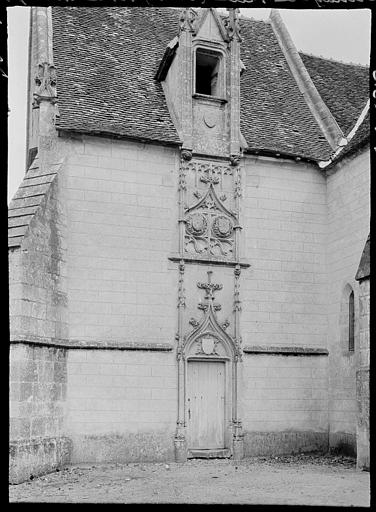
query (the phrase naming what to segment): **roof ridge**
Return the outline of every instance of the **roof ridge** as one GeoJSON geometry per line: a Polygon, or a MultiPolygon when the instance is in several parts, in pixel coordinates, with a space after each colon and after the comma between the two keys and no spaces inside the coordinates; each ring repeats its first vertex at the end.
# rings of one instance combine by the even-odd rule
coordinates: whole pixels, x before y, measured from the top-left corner
{"type": "Polygon", "coordinates": [[[321,55],[316,55],[312,53],[307,52],[298,50],[298,53],[301,55],[312,57],[319,59],[336,63],[338,63],[350,66],[355,66],[363,68],[369,69],[369,65],[358,63],[351,62],[347,62],[337,59],[329,57],[325,57],[321,55]]]}
{"type": "Polygon", "coordinates": [[[312,115],[333,151],[340,145],[345,142],[344,135],[336,120],[317,89],[298,51],[278,10],[276,9],[271,9],[270,18],[272,28],[278,43],[285,57],[288,66],[292,75],[310,110],[312,115]]]}
{"type": "MultiPolygon", "coordinates": [[[[270,23],[268,19],[257,19],[251,16],[243,15],[245,14],[240,13],[238,16],[240,21],[248,21],[264,23],[265,24],[270,25],[270,23]]],[[[219,12],[221,13],[217,13],[222,17],[228,17],[228,14],[219,12]]]]}
{"type": "Polygon", "coordinates": [[[330,156],[329,160],[319,162],[318,164],[321,169],[324,169],[337,159],[337,158],[347,146],[355,136],[366,118],[369,111],[370,105],[370,100],[368,99],[361,113],[349,133],[348,133],[346,138],[347,142],[345,146],[341,146],[337,148],[335,152],[330,156]]]}

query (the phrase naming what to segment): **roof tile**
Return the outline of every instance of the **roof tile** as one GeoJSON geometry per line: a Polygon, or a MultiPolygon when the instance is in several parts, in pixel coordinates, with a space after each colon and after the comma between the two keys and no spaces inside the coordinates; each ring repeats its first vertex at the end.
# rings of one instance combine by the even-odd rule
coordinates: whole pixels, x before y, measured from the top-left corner
{"type": "MultiPolygon", "coordinates": [[[[178,33],[179,10],[170,8],[108,7],[53,7],[53,33],[54,61],[57,68],[59,112],[57,128],[88,133],[147,139],[167,143],[179,143],[179,138],[170,116],[161,85],[154,77],[168,44],[178,33]]],[[[240,24],[242,33],[241,58],[246,68],[241,78],[241,130],[251,150],[284,153],[317,161],[329,159],[332,150],[313,117],[291,74],[287,63],[270,24],[241,17],[240,24]]],[[[368,69],[361,66],[350,65],[301,54],[304,63],[324,101],[345,133],[353,127],[364,105],[368,90],[368,69]]]]}

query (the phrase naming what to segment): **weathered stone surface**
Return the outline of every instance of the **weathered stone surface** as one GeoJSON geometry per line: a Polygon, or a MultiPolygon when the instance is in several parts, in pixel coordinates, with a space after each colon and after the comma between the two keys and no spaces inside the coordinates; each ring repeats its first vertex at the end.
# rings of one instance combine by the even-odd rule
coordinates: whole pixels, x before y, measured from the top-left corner
{"type": "Polygon", "coordinates": [[[10,390],[11,406],[10,439],[12,450],[10,473],[12,482],[19,482],[28,477],[31,473],[36,475],[50,470],[60,463],[61,457],[61,444],[59,440],[63,435],[63,419],[65,414],[63,388],[66,384],[65,351],[50,347],[43,347],[18,344],[11,345],[10,358],[10,390]],[[54,439],[53,443],[45,441],[46,437],[54,439]]]}
{"type": "Polygon", "coordinates": [[[338,432],[330,432],[329,437],[329,445],[331,453],[335,453],[352,456],[356,456],[357,449],[356,442],[356,433],[338,432]]]}
{"type": "Polygon", "coordinates": [[[269,455],[290,454],[315,451],[326,452],[328,449],[328,438],[327,433],[323,432],[307,431],[294,431],[294,430],[275,432],[255,432],[244,430],[244,456],[250,456],[269,455]]]}
{"type": "Polygon", "coordinates": [[[63,437],[53,437],[37,438],[10,442],[10,459],[9,482],[15,484],[25,481],[31,477],[47,473],[70,462],[72,446],[70,439],[63,437]]]}
{"type": "Polygon", "coordinates": [[[359,302],[360,292],[358,283],[355,278],[362,252],[369,233],[370,206],[369,199],[370,174],[369,153],[365,151],[346,163],[339,164],[327,178],[327,240],[326,253],[328,278],[327,287],[327,322],[326,326],[329,354],[329,383],[330,395],[329,408],[330,430],[333,434],[330,439],[334,449],[343,437],[345,445],[349,445],[354,453],[356,449],[355,437],[358,411],[356,397],[356,374],[359,353],[363,342],[361,338],[361,328],[362,316],[359,302]],[[341,320],[341,308],[348,307],[343,295],[344,288],[350,286],[354,293],[355,325],[354,339],[355,343],[354,352],[348,352],[348,323],[345,317],[341,320]],[[338,433],[348,434],[345,438],[338,433]]]}
{"type": "MultiPolygon", "coordinates": [[[[370,470],[370,432],[369,428],[370,414],[369,404],[370,350],[370,331],[369,327],[370,321],[370,310],[369,306],[370,300],[370,278],[364,278],[359,283],[360,305],[360,338],[358,364],[358,368],[356,374],[356,393],[358,406],[357,429],[357,465],[359,469],[370,470]]],[[[369,272],[369,260],[368,262],[368,274],[369,272]]]]}
{"type": "Polygon", "coordinates": [[[102,435],[77,435],[72,436],[73,448],[71,462],[108,462],[165,461],[174,461],[174,432],[166,430],[149,431],[144,428],[140,428],[138,433],[120,434],[114,433],[110,431],[102,435]]]}

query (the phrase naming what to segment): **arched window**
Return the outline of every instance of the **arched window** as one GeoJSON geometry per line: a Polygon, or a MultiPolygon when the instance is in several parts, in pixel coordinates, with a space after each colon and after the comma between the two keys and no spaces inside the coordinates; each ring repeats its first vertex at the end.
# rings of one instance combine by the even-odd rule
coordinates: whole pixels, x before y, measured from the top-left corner
{"type": "Polygon", "coordinates": [[[341,347],[344,355],[349,355],[354,354],[355,350],[356,326],[357,309],[356,307],[354,290],[350,284],[346,284],[342,292],[341,304],[339,320],[340,328],[341,347]]]}
{"type": "Polygon", "coordinates": [[[354,300],[354,293],[352,290],[349,296],[348,307],[349,326],[348,329],[348,348],[349,352],[354,352],[354,333],[355,321],[354,300]]]}

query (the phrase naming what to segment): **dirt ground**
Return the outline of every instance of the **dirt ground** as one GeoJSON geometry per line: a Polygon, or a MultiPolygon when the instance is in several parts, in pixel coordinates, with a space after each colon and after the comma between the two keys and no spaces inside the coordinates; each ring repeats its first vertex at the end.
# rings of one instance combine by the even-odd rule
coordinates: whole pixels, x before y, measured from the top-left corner
{"type": "Polygon", "coordinates": [[[40,477],[36,477],[24,483],[10,486],[9,502],[132,503],[236,504],[273,504],[335,506],[370,506],[370,482],[369,473],[356,470],[354,459],[339,456],[315,455],[304,454],[295,456],[261,457],[247,458],[238,463],[226,459],[204,460],[189,460],[186,464],[171,463],[87,464],[73,465],[56,472],[40,477]]]}

